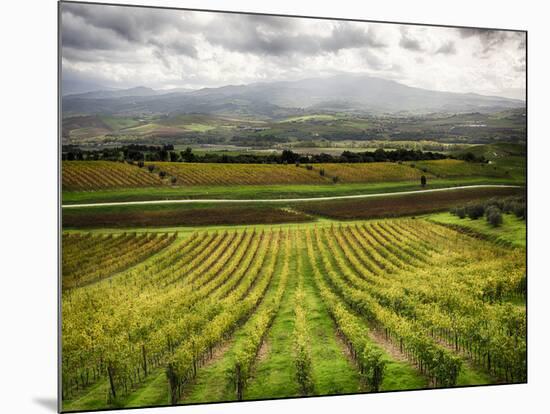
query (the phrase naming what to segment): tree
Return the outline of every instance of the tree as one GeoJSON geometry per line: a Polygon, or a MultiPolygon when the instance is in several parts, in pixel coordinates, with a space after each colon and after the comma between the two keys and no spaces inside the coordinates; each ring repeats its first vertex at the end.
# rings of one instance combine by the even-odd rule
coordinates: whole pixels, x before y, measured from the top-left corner
{"type": "Polygon", "coordinates": [[[320,176],[325,176],[325,171],[322,167],[319,171],[320,176]]]}
{"type": "Polygon", "coordinates": [[[299,159],[299,154],[296,154],[291,151],[292,150],[286,150],[286,149],[282,151],[281,158],[281,160],[284,164],[284,162],[288,163],[292,163],[299,159]]]}
{"type": "Polygon", "coordinates": [[[185,151],[180,152],[180,155],[183,161],[186,162],[192,162],[195,160],[195,156],[192,152],[192,149],[189,147],[188,146],[185,150],[185,151]]]}
{"type": "Polygon", "coordinates": [[[173,176],[171,178],[171,184],[176,184],[177,180],[177,177],[173,176]]]}
{"type": "Polygon", "coordinates": [[[466,207],[466,214],[470,219],[475,220],[483,216],[485,212],[485,207],[481,204],[471,204],[467,206],[466,207]]]}
{"type": "Polygon", "coordinates": [[[162,180],[163,179],[165,178],[167,174],[166,172],[161,170],[160,172],[159,170],[159,176],[162,180]]]}
{"type": "Polygon", "coordinates": [[[486,210],[485,214],[488,222],[490,224],[494,227],[497,227],[501,225],[503,221],[502,216],[501,210],[498,207],[494,206],[489,206],[486,210]]]}
{"type": "Polygon", "coordinates": [[[172,151],[169,153],[170,157],[170,161],[173,162],[177,162],[179,159],[179,157],[177,153],[172,151]]]}
{"type": "Polygon", "coordinates": [[[427,180],[425,175],[422,175],[420,179],[421,183],[421,186],[424,187],[426,186],[427,180]]]}
{"type": "Polygon", "coordinates": [[[155,167],[153,164],[151,164],[147,166],[149,172],[152,173],[154,171],[155,167]]]}
{"type": "Polygon", "coordinates": [[[141,168],[143,168],[145,164],[144,163],[143,161],[139,161],[138,163],[138,167],[141,168]]]}
{"type": "Polygon", "coordinates": [[[337,183],[339,181],[339,177],[337,176],[333,176],[332,179],[333,183],[337,183]]]}

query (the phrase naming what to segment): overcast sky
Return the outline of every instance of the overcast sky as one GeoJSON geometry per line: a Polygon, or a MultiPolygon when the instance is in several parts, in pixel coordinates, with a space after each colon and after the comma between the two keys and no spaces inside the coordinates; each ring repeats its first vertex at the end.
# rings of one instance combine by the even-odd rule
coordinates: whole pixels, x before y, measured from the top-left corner
{"type": "Polygon", "coordinates": [[[525,99],[525,34],[518,32],[495,31],[308,19],[138,8],[63,3],[62,8],[62,74],[64,81],[118,88],[145,86],[157,89],[214,87],[235,84],[326,76],[342,72],[361,73],[393,80],[415,87],[454,92],[469,92],[525,99]]]}

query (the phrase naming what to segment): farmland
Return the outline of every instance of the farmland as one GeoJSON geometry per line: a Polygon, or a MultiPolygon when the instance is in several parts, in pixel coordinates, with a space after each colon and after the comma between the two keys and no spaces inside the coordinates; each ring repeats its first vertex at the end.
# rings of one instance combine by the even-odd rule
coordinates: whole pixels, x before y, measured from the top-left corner
{"type": "Polygon", "coordinates": [[[232,203],[201,202],[182,204],[167,203],[163,204],[108,206],[94,206],[63,209],[63,228],[123,228],[142,227],[199,226],[211,225],[268,224],[311,221],[324,219],[349,220],[424,214],[446,210],[459,203],[486,200],[492,197],[503,197],[524,194],[524,188],[495,188],[469,188],[427,193],[420,192],[406,195],[390,194],[370,198],[324,201],[290,202],[283,199],[275,202],[263,203],[256,202],[232,203]]]}
{"type": "Polygon", "coordinates": [[[418,188],[421,175],[427,178],[428,188],[437,188],[481,184],[510,184],[523,185],[525,178],[525,164],[512,157],[505,157],[492,164],[476,163],[453,159],[399,163],[393,162],[308,164],[310,165],[196,163],[178,162],[147,162],[141,167],[134,163],[103,161],[63,161],[62,187],[63,204],[103,202],[157,200],[196,198],[210,199],[221,198],[243,199],[270,198],[296,198],[350,195],[414,190],[418,188]]]}
{"type": "Polygon", "coordinates": [[[387,147],[391,147],[392,142],[407,141],[413,143],[423,141],[436,141],[441,144],[488,144],[497,141],[525,142],[525,122],[524,109],[519,108],[492,114],[471,113],[455,114],[433,114],[429,116],[383,116],[338,112],[314,113],[270,119],[240,115],[188,114],[132,116],[82,115],[70,114],[63,118],[62,133],[64,143],[93,146],[132,143],[147,143],[185,145],[195,145],[203,143],[223,145],[230,144],[266,149],[281,143],[286,147],[300,142],[311,148],[328,142],[343,143],[348,140],[363,144],[373,140],[384,142],[387,147]]]}
{"type": "Polygon", "coordinates": [[[351,164],[317,164],[308,169],[304,166],[251,164],[205,164],[160,162],[147,164],[142,168],[130,164],[101,161],[68,161],[63,163],[63,189],[87,191],[101,189],[133,188],[138,187],[175,186],[264,185],[291,184],[328,184],[332,182],[329,177],[338,176],[343,183],[367,183],[374,182],[418,180],[422,174],[420,170],[393,163],[351,164]],[[166,177],[175,177],[176,181],[172,184],[168,179],[163,180],[158,176],[160,171],[166,172],[166,177]],[[326,177],[320,174],[321,169],[325,171],[326,177]],[[149,166],[154,167],[152,172],[147,171],[149,166]]]}
{"type": "Polygon", "coordinates": [[[81,281],[63,293],[63,314],[63,411],[73,410],[190,403],[455,386],[525,381],[526,324],[525,313],[525,251],[520,247],[501,246],[427,220],[402,218],[349,223],[286,224],[279,226],[208,228],[202,230],[110,233],[74,231],[64,235],[64,262],[80,269],[78,279],[66,272],[68,279],[81,281]],[[98,242],[111,243],[111,252],[123,256],[132,237],[143,246],[142,253],[117,269],[97,252],[98,242]],[[385,366],[381,383],[370,374],[374,363],[385,366]],[[109,279],[92,276],[98,271],[109,279]]]}
{"type": "MultiPolygon", "coordinates": [[[[226,153],[213,162],[186,149],[125,148],[124,157],[141,150],[148,160],[88,158],[62,161],[62,411],[171,405],[526,382],[526,221],[507,212],[497,228],[484,219],[459,218],[447,212],[454,207],[507,199],[525,200],[526,161],[523,146],[496,144],[458,149],[452,159],[447,155],[410,152],[346,154],[352,161],[320,155],[289,162],[257,153],[237,163],[226,153]],[[165,152],[165,158],[152,158],[148,151],[165,152]]],[[[146,134],[151,124],[118,123],[103,116],[102,124],[146,134]]],[[[341,122],[334,118],[305,116],[280,123],[341,122]]],[[[194,118],[196,133],[212,133],[224,126],[205,131],[199,118],[194,118]]],[[[182,127],[164,120],[162,129],[182,127]]],[[[100,154],[117,156],[117,149],[100,154]]],[[[244,154],[233,148],[235,158],[244,154]]]]}
{"type": "MultiPolygon", "coordinates": [[[[526,291],[525,220],[505,213],[501,227],[492,227],[483,219],[460,219],[447,213],[453,207],[525,195],[525,160],[518,146],[475,146],[469,161],[458,151],[456,157],[366,162],[184,162],[182,149],[179,162],[89,159],[62,161],[62,411],[186,404],[526,382],[526,291]]],[[[297,117],[288,124],[327,122],[328,118],[297,117]]],[[[116,127],[143,132],[152,126],[123,123],[116,127]]],[[[162,128],[179,128],[175,122],[162,128]]],[[[103,124],[116,121],[103,117],[103,124]]]]}

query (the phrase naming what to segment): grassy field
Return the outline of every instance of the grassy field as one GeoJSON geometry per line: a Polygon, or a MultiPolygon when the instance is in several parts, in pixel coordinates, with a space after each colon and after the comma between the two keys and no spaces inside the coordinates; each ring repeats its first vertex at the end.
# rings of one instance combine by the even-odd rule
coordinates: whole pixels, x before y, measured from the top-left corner
{"type": "Polygon", "coordinates": [[[418,161],[408,164],[437,177],[447,178],[452,177],[460,177],[481,176],[499,178],[506,178],[510,176],[510,174],[506,169],[489,164],[465,162],[466,161],[451,159],[444,159],[442,160],[418,161]]]}
{"type": "Polygon", "coordinates": [[[525,221],[511,214],[503,214],[503,224],[497,227],[493,227],[483,218],[473,220],[467,217],[463,219],[449,213],[440,213],[429,216],[431,220],[436,222],[465,228],[489,237],[499,241],[503,241],[515,246],[526,247],[526,225],[525,221]]]}
{"type": "MultiPolygon", "coordinates": [[[[382,391],[525,381],[525,252],[476,238],[432,221],[421,219],[396,219],[342,224],[326,223],[199,230],[191,229],[181,233],[125,234],[71,232],[64,235],[63,261],[75,267],[80,260],[82,278],[93,282],[65,290],[62,298],[63,316],[63,411],[250,399],[366,392],[373,391],[374,380],[365,374],[370,360],[364,357],[366,350],[374,350],[385,363],[384,376],[378,389],[382,391]],[[129,239],[136,236],[143,244],[145,254],[113,273],[107,260],[98,256],[100,243],[111,243],[110,254],[124,253],[129,239]],[[475,334],[481,325],[493,341],[485,342],[475,334]],[[97,271],[111,275],[107,280],[85,276],[97,271]],[[299,336],[306,356],[297,353],[296,340],[299,336]],[[312,386],[304,393],[301,378],[308,378],[312,386]],[[147,244],[165,242],[152,253],[147,244]],[[505,323],[514,325],[511,335],[502,329],[505,323]],[[90,257],[98,258],[95,268],[89,267],[90,257]],[[448,325],[451,317],[464,323],[448,325]],[[296,309],[301,308],[306,319],[300,319],[296,309]],[[492,365],[482,355],[491,352],[492,365]],[[303,368],[302,357],[311,362],[303,368]]],[[[506,220],[503,226],[517,233],[517,226],[506,220]]]]}
{"type": "MultiPolygon", "coordinates": [[[[413,181],[397,181],[393,182],[337,184],[325,184],[251,185],[219,186],[170,186],[115,189],[107,189],[91,191],[62,191],[62,205],[110,202],[143,201],[154,200],[207,199],[285,199],[342,196],[422,190],[419,182],[413,181]]],[[[433,179],[429,181],[425,189],[432,189],[472,185],[506,184],[523,185],[523,181],[512,181],[504,179],[482,178],[465,178],[433,179]]]]}
{"type": "Polygon", "coordinates": [[[448,115],[438,114],[431,116],[381,116],[357,115],[346,113],[313,113],[279,119],[262,118],[247,116],[228,116],[197,114],[147,115],[138,117],[64,116],[62,128],[64,143],[80,144],[133,142],[143,144],[171,144],[184,145],[206,142],[217,144],[237,144],[245,146],[253,145],[259,148],[267,148],[274,142],[261,139],[265,136],[276,136],[278,142],[287,146],[297,142],[330,142],[337,143],[347,141],[367,142],[366,138],[385,143],[391,148],[391,141],[407,141],[413,143],[436,141],[440,144],[457,144],[487,143],[497,141],[525,142],[526,119],[523,108],[494,114],[481,114],[477,113],[448,115]],[[471,127],[475,125],[484,127],[471,127]]]}
{"type": "Polygon", "coordinates": [[[321,220],[327,218],[348,220],[423,214],[445,210],[460,203],[483,200],[498,196],[520,195],[524,193],[524,188],[472,188],[420,194],[376,196],[371,198],[325,201],[291,202],[283,200],[271,203],[261,203],[247,202],[236,204],[218,204],[211,202],[200,202],[185,204],[159,204],[116,206],[97,206],[63,209],[63,228],[114,228],[187,226],[237,224],[267,224],[321,220]]]}
{"type": "Polygon", "coordinates": [[[114,228],[151,227],[216,225],[265,224],[301,222],[313,220],[310,216],[289,206],[281,205],[265,205],[252,203],[244,205],[219,205],[203,203],[185,205],[177,204],[137,206],[115,206],[72,209],[64,209],[63,214],[63,228],[114,228]]]}

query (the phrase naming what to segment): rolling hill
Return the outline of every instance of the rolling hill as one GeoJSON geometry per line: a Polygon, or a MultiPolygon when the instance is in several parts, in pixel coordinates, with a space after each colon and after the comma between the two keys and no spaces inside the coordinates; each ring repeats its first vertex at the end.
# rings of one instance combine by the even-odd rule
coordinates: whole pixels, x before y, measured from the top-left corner
{"type": "Polygon", "coordinates": [[[276,119],[313,112],[332,111],[355,113],[390,114],[456,113],[471,112],[494,112],[512,108],[520,108],[526,106],[523,101],[499,97],[436,91],[410,87],[394,81],[362,75],[345,74],[326,78],[316,78],[293,81],[270,82],[245,85],[230,85],[217,88],[205,88],[193,91],[181,90],[159,91],[143,87],[138,87],[127,90],[101,91],[65,96],[62,101],[64,116],[74,114],[100,114],[123,115],[193,113],[235,115],[246,116],[267,119],[276,119]]]}

